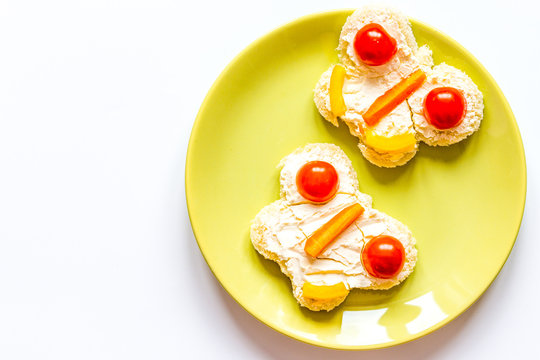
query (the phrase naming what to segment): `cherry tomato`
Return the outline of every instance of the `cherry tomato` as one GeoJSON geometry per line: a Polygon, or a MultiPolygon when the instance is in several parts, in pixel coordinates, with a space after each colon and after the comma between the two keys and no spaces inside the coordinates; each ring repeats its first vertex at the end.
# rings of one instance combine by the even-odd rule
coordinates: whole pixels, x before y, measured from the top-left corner
{"type": "Polygon", "coordinates": [[[300,194],[309,201],[320,203],[326,202],[334,197],[338,189],[338,175],[333,165],[327,162],[321,161],[310,161],[302,166],[298,172],[296,178],[296,183],[300,194]]]}
{"type": "Polygon", "coordinates": [[[465,116],[467,107],[465,98],[460,90],[450,87],[439,87],[430,91],[426,97],[424,103],[424,115],[429,123],[435,127],[442,130],[452,128],[458,126],[462,121],[465,116]]]}
{"type": "Polygon", "coordinates": [[[371,276],[384,279],[391,278],[398,274],[403,267],[405,259],[405,251],[401,242],[392,236],[384,235],[373,237],[364,247],[361,256],[362,262],[366,270],[371,276]]]}
{"type": "Polygon", "coordinates": [[[380,24],[371,23],[366,25],[359,30],[356,35],[354,41],[354,47],[357,54],[364,63],[371,66],[376,66],[385,64],[393,57],[397,50],[397,45],[396,40],[389,35],[380,24]]]}

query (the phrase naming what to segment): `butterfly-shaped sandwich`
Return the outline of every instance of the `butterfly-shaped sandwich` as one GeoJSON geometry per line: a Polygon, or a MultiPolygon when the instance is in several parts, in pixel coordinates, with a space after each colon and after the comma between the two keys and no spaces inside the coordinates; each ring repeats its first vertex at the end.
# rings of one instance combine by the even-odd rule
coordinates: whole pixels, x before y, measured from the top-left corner
{"type": "Polygon", "coordinates": [[[432,146],[445,146],[459,142],[478,130],[483,116],[483,96],[473,81],[463,71],[444,63],[434,66],[431,51],[427,46],[418,47],[408,19],[400,13],[384,7],[367,6],[356,11],[346,20],[339,37],[338,54],[341,64],[334,64],[322,75],[314,90],[314,101],[321,115],[337,127],[340,119],[349,127],[350,133],[359,138],[359,147],[364,157],[372,163],[381,167],[393,167],[403,165],[415,155],[420,141],[432,146]]]}
{"type": "Polygon", "coordinates": [[[266,258],[275,261],[280,267],[282,272],[291,279],[293,295],[300,304],[312,310],[330,310],[342,303],[353,288],[368,289],[388,289],[405,280],[413,271],[417,256],[414,237],[405,225],[386,214],[372,208],[372,198],[360,192],[356,174],[348,157],[338,146],[331,144],[310,144],[296,150],[281,161],[280,184],[280,199],[263,208],[251,223],[251,240],[256,250],[266,258]]]}

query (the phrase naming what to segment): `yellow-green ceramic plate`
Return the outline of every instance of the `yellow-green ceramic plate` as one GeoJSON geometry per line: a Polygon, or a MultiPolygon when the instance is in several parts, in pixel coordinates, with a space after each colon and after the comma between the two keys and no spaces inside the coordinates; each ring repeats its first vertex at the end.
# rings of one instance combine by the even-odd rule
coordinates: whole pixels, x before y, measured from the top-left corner
{"type": "Polygon", "coordinates": [[[334,127],[319,115],[312,100],[312,91],[321,74],[337,59],[336,49],[340,30],[351,11],[334,11],[301,18],[270,33],[251,45],[235,58],[216,81],[202,105],[191,134],[186,163],[186,196],[193,230],[203,255],[216,277],[233,298],[251,314],[272,328],[301,341],[330,348],[351,349],[371,349],[399,344],[422,336],[446,324],[468,308],[487,288],[501,269],[512,248],[518,232],[524,208],[526,185],[525,158],[518,128],[508,103],[493,79],[478,61],[462,47],[447,36],[424,24],[412,20],[413,29],[419,44],[428,44],[433,51],[435,63],[445,62],[463,70],[470,76],[484,94],[485,114],[480,130],[468,139],[450,147],[431,147],[422,145],[414,159],[404,166],[394,169],[378,168],[365,161],[357,147],[357,139],[348,134],[347,126],[334,127]],[[279,172],[276,167],[280,159],[298,147],[312,142],[326,142],[338,144],[351,159],[358,175],[361,191],[373,196],[374,206],[407,224],[416,237],[419,257],[415,271],[402,285],[386,291],[353,291],[342,305],[330,312],[312,312],[300,307],[292,296],[290,283],[275,263],[266,260],[253,249],[249,236],[250,220],[266,205],[279,198],[279,172]]]}

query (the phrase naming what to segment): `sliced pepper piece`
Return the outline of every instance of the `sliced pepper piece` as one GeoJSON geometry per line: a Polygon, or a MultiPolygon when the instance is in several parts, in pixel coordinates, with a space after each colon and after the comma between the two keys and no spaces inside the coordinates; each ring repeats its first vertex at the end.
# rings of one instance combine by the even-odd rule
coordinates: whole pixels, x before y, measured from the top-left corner
{"type": "Polygon", "coordinates": [[[366,145],[380,152],[407,152],[411,151],[415,148],[416,144],[416,139],[414,134],[408,132],[408,133],[401,134],[388,137],[386,136],[378,135],[371,129],[365,130],[365,139],[364,141],[366,145]]]}
{"type": "Polygon", "coordinates": [[[349,292],[345,286],[346,285],[342,282],[332,285],[314,285],[306,281],[303,285],[303,293],[304,297],[316,300],[328,300],[348,295],[349,292]]]}
{"type": "Polygon", "coordinates": [[[378,97],[365,113],[362,116],[367,125],[372,126],[376,125],[379,121],[393,110],[401,103],[404,101],[421,86],[426,79],[425,73],[420,68],[402,80],[382,95],[378,97]]]}
{"type": "Polygon", "coordinates": [[[344,67],[340,65],[335,65],[332,71],[330,79],[329,93],[330,99],[330,109],[335,116],[340,116],[344,115],[347,109],[345,103],[343,96],[343,90],[342,90],[345,78],[346,73],[344,67]]]}
{"type": "Polygon", "coordinates": [[[351,205],[341,211],[332,218],[320,228],[310,235],[306,241],[305,247],[304,249],[307,254],[315,258],[332,242],[360,216],[365,211],[361,204],[356,203],[356,204],[351,205]]]}

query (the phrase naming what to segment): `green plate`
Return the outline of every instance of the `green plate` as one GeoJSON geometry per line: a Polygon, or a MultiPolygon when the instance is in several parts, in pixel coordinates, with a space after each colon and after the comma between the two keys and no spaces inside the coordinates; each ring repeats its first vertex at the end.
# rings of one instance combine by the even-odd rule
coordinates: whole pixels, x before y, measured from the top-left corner
{"type": "Polygon", "coordinates": [[[510,253],[518,232],[524,208],[526,189],[526,165],[519,130],[507,101],[492,77],[476,59],[455,41],[429,26],[413,20],[412,25],[419,45],[428,44],[433,51],[435,64],[445,62],[463,70],[470,76],[484,94],[485,116],[479,131],[466,140],[449,147],[430,147],[422,144],[416,157],[406,165],[395,169],[378,168],[365,161],[357,147],[357,139],[348,134],[347,126],[334,127],[319,115],[312,99],[312,91],[321,74],[337,59],[336,49],[341,28],[350,12],[344,10],[306,16],[279,28],[253,43],[232,61],[215,82],[202,105],[191,134],[186,163],[186,196],[192,227],[202,253],[216,277],[233,298],[251,314],[274,329],[299,340],[324,347],[344,349],[368,349],[391,346],[420,337],[448,323],[477,300],[498,274],[510,253]],[[342,305],[330,312],[313,312],[300,307],[292,296],[290,283],[275,263],[264,259],[252,247],[249,236],[250,221],[266,205],[279,198],[279,171],[276,167],[280,159],[298,147],[314,142],[328,142],[338,144],[351,159],[358,175],[361,191],[373,196],[374,206],[408,225],[416,237],[419,257],[415,271],[403,284],[387,291],[352,291],[342,305]]]}

